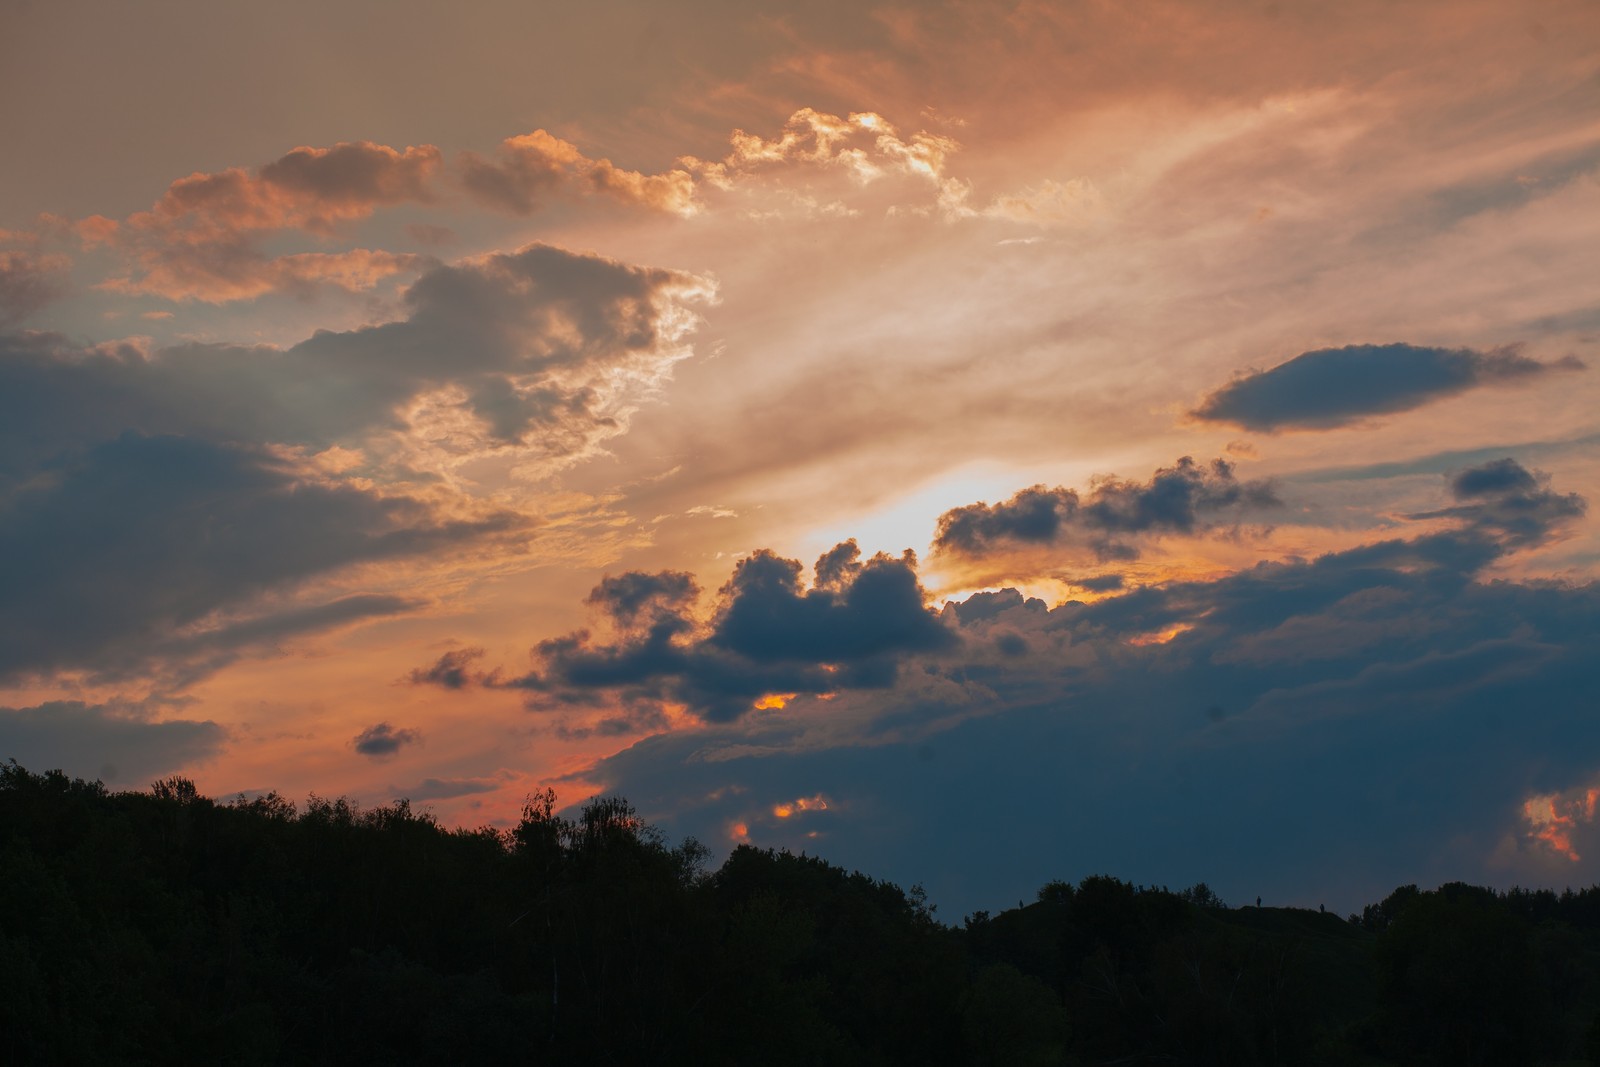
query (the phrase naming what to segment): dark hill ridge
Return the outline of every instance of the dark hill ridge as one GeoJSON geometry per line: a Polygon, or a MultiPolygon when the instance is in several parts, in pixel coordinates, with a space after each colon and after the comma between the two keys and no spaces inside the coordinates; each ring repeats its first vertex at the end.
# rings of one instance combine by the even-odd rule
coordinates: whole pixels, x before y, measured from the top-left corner
{"type": "Polygon", "coordinates": [[[621,799],[594,800],[575,821],[556,815],[550,793],[531,798],[516,829],[448,830],[404,802],[370,810],[313,797],[300,809],[277,795],[218,804],[178,778],[129,794],[12,764],[0,771],[0,1061],[24,1063],[293,1063],[830,1064],[1561,1065],[1599,1062],[1600,891],[1499,893],[1471,886],[1405,887],[1348,920],[1308,910],[1225,906],[1202,884],[1175,894],[1103,877],[1043,886],[1035,903],[950,926],[938,921],[919,893],[806,856],[740,847],[714,872],[697,842],[670,846],[621,799]]]}

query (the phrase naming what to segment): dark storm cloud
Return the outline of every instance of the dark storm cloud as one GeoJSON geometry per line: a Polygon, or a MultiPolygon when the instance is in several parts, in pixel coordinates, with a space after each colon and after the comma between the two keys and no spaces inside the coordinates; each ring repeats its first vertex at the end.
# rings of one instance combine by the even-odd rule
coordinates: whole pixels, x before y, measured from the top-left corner
{"type": "MultiPolygon", "coordinates": [[[[129,432],[55,465],[5,497],[0,519],[0,658],[0,678],[78,668],[110,676],[138,670],[144,658],[181,647],[184,632],[219,611],[247,606],[255,597],[351,563],[423,554],[514,528],[517,520],[505,515],[474,521],[439,521],[424,504],[404,498],[380,498],[354,488],[307,483],[284,463],[261,451],[173,436],[149,437],[129,432]]],[[[327,605],[269,616],[238,627],[228,636],[241,645],[397,609],[393,598],[348,598],[327,605]]],[[[203,646],[223,639],[224,632],[208,625],[193,643],[203,646]]]]}
{"type": "Polygon", "coordinates": [[[57,701],[26,708],[0,708],[0,760],[11,759],[36,772],[58,768],[70,775],[101,780],[112,786],[142,787],[154,779],[184,767],[190,767],[218,753],[226,740],[226,731],[215,722],[187,720],[158,721],[135,711],[72,701],[57,701]]]}
{"type": "Polygon", "coordinates": [[[1349,907],[1378,898],[1402,881],[1526,879],[1548,861],[1563,868],[1545,878],[1592,880],[1595,870],[1539,851],[1520,815],[1529,795],[1574,788],[1600,778],[1592,695],[1600,689],[1600,586],[1484,580],[1486,566],[1571,528],[1582,508],[1518,465],[1496,462],[1456,473],[1440,489],[1457,503],[1434,514],[1427,531],[1299,561],[1267,562],[1219,579],[1175,583],[1049,609],[1011,589],[979,594],[947,609],[965,636],[959,652],[922,665],[947,683],[933,696],[924,685],[849,695],[828,706],[800,701],[781,716],[643,740],[584,774],[651,810],[676,812],[664,829],[723,841],[736,821],[754,827],[772,804],[822,791],[836,815],[825,841],[808,840],[767,819],[755,843],[818,850],[831,861],[926,885],[947,914],[1005,905],[1053,878],[1076,879],[1105,869],[1144,883],[1179,885],[1203,878],[1227,896],[1349,907]],[[808,729],[847,712],[868,718],[847,738],[819,743],[808,729]],[[996,826],[1025,847],[994,849],[996,826]],[[909,734],[886,741],[885,723],[909,734]]]}
{"type": "Polygon", "coordinates": [[[1281,504],[1268,482],[1237,480],[1232,464],[1218,458],[1205,467],[1184,456],[1172,467],[1158,469],[1147,484],[1112,478],[1097,482],[1085,497],[1070,488],[1033,486],[996,505],[980,503],[952,509],[940,517],[934,543],[937,551],[974,556],[1007,546],[1085,543],[1102,559],[1136,559],[1139,550],[1129,539],[1143,535],[1192,534],[1208,528],[1210,518],[1225,511],[1240,516],[1274,508],[1281,504]]]}
{"type": "Polygon", "coordinates": [[[854,542],[846,542],[818,559],[811,588],[804,587],[801,564],[763,550],[740,562],[722,589],[712,622],[702,627],[693,616],[693,582],[686,574],[628,574],[605,580],[588,599],[625,625],[614,641],[602,641],[583,631],[540,643],[535,650],[543,671],[502,684],[541,691],[556,701],[582,702],[610,695],[631,702],[682,702],[707,720],[727,721],[745,714],[762,696],[891,686],[903,659],[914,654],[942,652],[957,644],[953,633],[926,607],[911,553],[900,559],[879,555],[862,562],[854,542]]]}
{"type": "Polygon", "coordinates": [[[1373,416],[1410,410],[1475,387],[1525,381],[1553,371],[1583,369],[1584,365],[1573,356],[1548,364],[1519,355],[1513,347],[1482,351],[1395,344],[1357,345],[1306,352],[1270,369],[1245,374],[1207,396],[1191,414],[1201,420],[1226,423],[1257,432],[1338,427],[1373,416]]]}
{"type": "Polygon", "coordinates": [[[416,743],[422,739],[420,733],[414,729],[404,728],[398,729],[385,722],[380,722],[363,730],[351,742],[357,752],[370,758],[381,759],[395,755],[403,746],[416,743]]]}

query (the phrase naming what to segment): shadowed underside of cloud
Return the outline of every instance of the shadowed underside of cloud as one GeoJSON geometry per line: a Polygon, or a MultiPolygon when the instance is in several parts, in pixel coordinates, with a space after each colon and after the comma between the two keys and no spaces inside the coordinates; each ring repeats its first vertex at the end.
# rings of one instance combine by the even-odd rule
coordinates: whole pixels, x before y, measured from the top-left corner
{"type": "Polygon", "coordinates": [[[1548,364],[1519,355],[1515,348],[1501,348],[1486,352],[1399,344],[1357,345],[1306,352],[1276,367],[1243,375],[1207,396],[1190,414],[1199,420],[1224,423],[1263,433],[1291,429],[1327,429],[1354,423],[1373,416],[1406,411],[1483,385],[1506,385],[1530,380],[1553,371],[1583,369],[1585,364],[1571,356],[1548,364]]]}
{"type": "Polygon", "coordinates": [[[174,436],[149,437],[130,432],[56,465],[7,497],[0,513],[0,557],[10,562],[0,572],[0,677],[84,668],[106,677],[138,672],[150,656],[210,653],[409,607],[392,597],[359,597],[289,610],[250,610],[261,596],[352,563],[420,555],[517,529],[521,520],[507,513],[466,520],[441,519],[420,501],[309,481],[290,465],[258,450],[174,436]]]}
{"type": "Polygon", "coordinates": [[[1138,880],[1174,884],[1202,877],[1239,898],[1319,884],[1333,902],[1371,899],[1401,881],[1456,878],[1561,880],[1577,870],[1537,839],[1522,810],[1529,795],[1557,792],[1600,775],[1591,697],[1600,685],[1600,586],[1483,580],[1483,569],[1510,553],[1557,538],[1584,514],[1582,498],[1560,493],[1511,460],[1458,472],[1445,486],[1455,503],[1428,514],[1429,530],[1304,561],[1267,562],[1222,578],[1135,589],[1089,604],[1046,605],[1009,590],[981,594],[946,610],[962,640],[937,657],[906,655],[898,685],[843,694],[827,703],[801,696],[781,710],[688,734],[660,734],[603,761],[585,775],[667,817],[669,830],[725,840],[740,826],[760,844],[788,845],[927,885],[946,907],[993,907],[996,884],[1024,894],[1048,879],[1112,869],[1138,880]],[[802,829],[770,813],[791,798],[823,792],[830,808],[802,829]],[[929,857],[972,854],[990,857],[988,873],[929,857]],[[995,826],[1029,849],[993,851],[995,826]]]}
{"type": "Polygon", "coordinates": [[[13,759],[22,765],[40,770],[60,768],[70,774],[94,777],[113,785],[143,786],[159,776],[203,762],[218,752],[227,738],[225,729],[212,721],[173,720],[163,721],[102,705],[90,705],[75,701],[58,701],[25,708],[0,708],[0,759],[13,759]]]}
{"type": "Polygon", "coordinates": [[[1270,484],[1260,481],[1239,481],[1231,464],[1221,458],[1204,467],[1184,456],[1173,467],[1158,469],[1147,484],[1110,478],[1096,482],[1085,497],[1070,488],[1034,486],[997,505],[979,503],[952,509],[939,517],[934,544],[936,551],[971,557],[1008,546],[1082,544],[1101,559],[1133,559],[1139,555],[1136,539],[1167,534],[1191,535],[1208,529],[1216,517],[1227,513],[1237,520],[1281,506],[1270,484]]]}

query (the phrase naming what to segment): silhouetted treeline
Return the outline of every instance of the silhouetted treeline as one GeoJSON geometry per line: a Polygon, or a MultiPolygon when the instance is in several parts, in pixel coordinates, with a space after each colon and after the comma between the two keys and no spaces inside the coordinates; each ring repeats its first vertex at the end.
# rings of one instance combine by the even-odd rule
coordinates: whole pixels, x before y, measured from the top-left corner
{"type": "Polygon", "coordinates": [[[448,830],[404,802],[369,810],[313,797],[300,809],[277,795],[217,804],[181,778],[158,782],[149,793],[119,793],[54,772],[36,776],[13,764],[0,768],[0,1061],[26,1063],[204,1063],[1097,1064],[1600,1064],[1600,889],[1564,893],[1405,887],[1351,919],[1294,909],[1228,908],[1202,884],[1177,894],[1101,877],[1043,886],[1035,903],[952,927],[937,921],[920,894],[804,856],[740,847],[714,872],[693,840],[671,847],[621,799],[595,800],[573,821],[556,815],[551,793],[532,797],[514,830],[448,830]]]}

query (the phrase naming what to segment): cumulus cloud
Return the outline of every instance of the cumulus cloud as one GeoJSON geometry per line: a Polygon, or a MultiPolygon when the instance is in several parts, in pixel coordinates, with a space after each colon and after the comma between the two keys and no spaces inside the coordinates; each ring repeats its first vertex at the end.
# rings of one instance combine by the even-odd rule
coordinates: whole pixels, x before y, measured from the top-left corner
{"type": "Polygon", "coordinates": [[[1595,731],[1592,694],[1600,684],[1599,586],[1485,580],[1488,565],[1574,523],[1576,509],[1538,503],[1570,499],[1504,463],[1461,470],[1441,488],[1458,502],[1497,501],[1491,512],[1451,512],[1430,529],[1305,560],[1266,562],[1220,578],[1127,590],[1094,602],[1049,606],[1010,589],[981,593],[946,609],[962,643],[887,689],[846,694],[826,706],[801,697],[782,712],[643,740],[587,770],[585,777],[662,813],[667,830],[731,842],[740,825],[756,844],[816,847],[787,827],[749,815],[797,796],[825,794],[834,813],[826,853],[830,860],[925,884],[945,909],[992,908],[997,885],[1024,894],[1051,878],[1078,878],[1104,868],[1155,885],[1203,878],[1233,895],[1278,898],[1318,885],[1330,907],[1375,899],[1401,881],[1526,879],[1552,861],[1587,878],[1600,867],[1575,867],[1573,828],[1588,825],[1595,731]],[[982,853],[993,859],[982,878],[929,857],[982,853]],[[1538,538],[1506,520],[1516,499],[1544,526],[1538,538]],[[997,854],[990,847],[996,826],[1036,847],[997,854]]]}
{"type": "Polygon", "coordinates": [[[851,541],[825,554],[813,569],[816,581],[806,588],[801,563],[762,550],[741,561],[719,593],[710,621],[701,623],[693,614],[698,592],[688,575],[631,573],[605,579],[588,600],[602,611],[614,635],[604,639],[585,630],[542,642],[534,650],[541,669],[501,684],[534,691],[555,704],[616,700],[645,709],[664,703],[682,706],[710,721],[736,720],[770,697],[780,706],[786,696],[893,685],[900,661],[911,655],[944,652],[956,644],[954,635],[925,605],[914,556],[859,558],[859,549],[851,541]]]}
{"type": "Polygon", "coordinates": [[[370,758],[383,759],[396,755],[403,746],[420,742],[421,734],[414,729],[404,728],[397,729],[386,722],[380,722],[361,731],[351,742],[357,752],[370,758]]]}
{"type": "Polygon", "coordinates": [[[78,701],[56,701],[29,707],[0,707],[0,758],[11,759],[36,772],[58,768],[71,776],[98,779],[110,785],[141,787],[155,779],[203,761],[219,753],[226,740],[226,730],[215,722],[182,719],[158,720],[133,708],[86,704],[78,701]]]}
{"type": "Polygon", "coordinates": [[[678,168],[650,175],[617,167],[608,160],[587,158],[576,146],[541,129],[504,140],[492,160],[471,152],[462,153],[458,167],[463,185],[473,197],[488,206],[515,214],[531,214],[543,198],[576,192],[594,194],[680,216],[690,216],[698,213],[695,176],[678,168]]]}
{"type": "Polygon", "coordinates": [[[423,259],[362,248],[339,253],[302,253],[274,257],[260,247],[265,236],[292,229],[325,236],[383,206],[433,200],[432,184],[443,157],[432,145],[398,149],[363,141],[324,147],[300,147],[252,172],[242,168],[192,175],[174,182],[151,208],[118,221],[96,216],[79,223],[79,232],[89,244],[107,244],[129,255],[134,272],[108,283],[108,288],[181,300],[195,299],[216,303],[253,298],[267,292],[326,283],[353,290],[369,288],[384,277],[420,267],[423,259]]]}
{"type": "Polygon", "coordinates": [[[1357,345],[1306,352],[1268,370],[1248,372],[1206,396],[1190,414],[1200,420],[1224,423],[1259,432],[1340,427],[1374,416],[1410,410],[1479,386],[1514,384],[1558,370],[1580,370],[1585,365],[1572,356],[1549,364],[1521,356],[1514,347],[1483,351],[1397,344],[1357,345]]]}
{"type": "Polygon", "coordinates": [[[1147,484],[1107,477],[1093,483],[1085,496],[1069,488],[1033,486],[996,505],[980,503],[954,508],[940,516],[934,542],[936,551],[971,557],[1022,545],[1072,545],[1088,547],[1100,560],[1137,558],[1137,539],[1167,534],[1192,535],[1208,530],[1217,516],[1227,513],[1237,520],[1281,506],[1270,483],[1236,478],[1233,464],[1219,458],[1205,467],[1183,456],[1173,467],[1157,469],[1147,484]]]}

